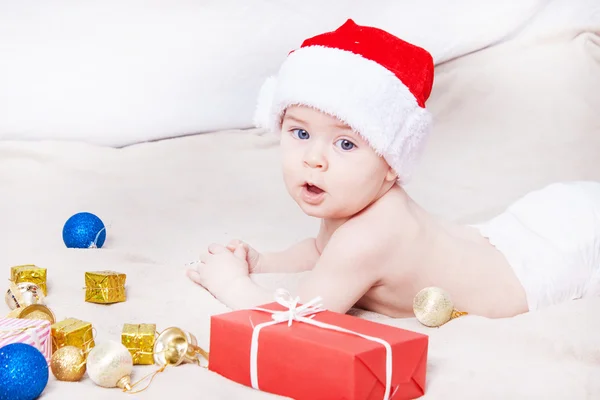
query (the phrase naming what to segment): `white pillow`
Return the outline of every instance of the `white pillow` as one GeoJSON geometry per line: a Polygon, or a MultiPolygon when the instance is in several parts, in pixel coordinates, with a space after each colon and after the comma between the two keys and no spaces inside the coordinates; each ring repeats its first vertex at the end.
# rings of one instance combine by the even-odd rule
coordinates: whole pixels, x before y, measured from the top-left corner
{"type": "Polygon", "coordinates": [[[428,105],[435,116],[434,129],[412,182],[406,187],[417,202],[433,213],[461,222],[470,223],[479,222],[501,212],[511,203],[530,191],[558,181],[579,180],[600,180],[600,34],[583,33],[575,36],[549,36],[534,42],[530,38],[511,41],[446,63],[438,68],[436,82],[428,105]]]}
{"type": "Polygon", "coordinates": [[[496,43],[519,29],[549,1],[539,0],[488,1],[474,0],[447,1],[441,0],[306,1],[228,0],[205,2],[176,0],[160,2],[124,0],[106,0],[99,2],[75,2],[62,0],[0,2],[0,139],[67,139],[114,146],[201,132],[251,126],[257,92],[264,79],[275,71],[290,50],[298,46],[307,37],[336,28],[350,17],[360,24],[378,26],[428,49],[439,63],[496,43]]]}

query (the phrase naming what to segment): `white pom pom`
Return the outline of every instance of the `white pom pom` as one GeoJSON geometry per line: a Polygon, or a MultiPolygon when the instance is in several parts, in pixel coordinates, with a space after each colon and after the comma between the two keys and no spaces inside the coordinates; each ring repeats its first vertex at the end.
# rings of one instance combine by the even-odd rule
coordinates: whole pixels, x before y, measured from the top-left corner
{"type": "Polygon", "coordinates": [[[254,117],[254,123],[256,127],[272,129],[275,121],[273,113],[273,102],[277,84],[277,77],[268,77],[262,85],[259,92],[254,117]]]}

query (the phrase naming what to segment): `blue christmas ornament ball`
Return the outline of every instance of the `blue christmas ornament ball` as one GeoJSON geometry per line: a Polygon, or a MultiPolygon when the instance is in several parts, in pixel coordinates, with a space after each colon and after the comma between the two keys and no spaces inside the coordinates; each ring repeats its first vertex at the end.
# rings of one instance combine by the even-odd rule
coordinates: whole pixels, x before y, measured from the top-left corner
{"type": "Polygon", "coordinates": [[[104,224],[100,218],[93,214],[88,212],[80,212],[70,217],[66,222],[63,228],[63,241],[68,248],[101,248],[105,242],[106,236],[106,229],[104,224]]]}
{"type": "Polygon", "coordinates": [[[46,359],[40,351],[31,345],[20,343],[13,343],[0,348],[0,400],[30,400],[37,399],[43,392],[47,384],[49,375],[48,365],[46,359]]]}

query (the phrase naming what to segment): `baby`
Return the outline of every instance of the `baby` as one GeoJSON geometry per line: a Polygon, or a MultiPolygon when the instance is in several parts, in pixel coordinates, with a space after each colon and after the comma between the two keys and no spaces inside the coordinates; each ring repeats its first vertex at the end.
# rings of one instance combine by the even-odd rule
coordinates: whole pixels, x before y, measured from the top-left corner
{"type": "Polygon", "coordinates": [[[449,292],[457,309],[473,314],[492,318],[512,316],[560,302],[598,294],[600,285],[600,183],[586,182],[555,184],[529,194],[509,207],[506,212],[481,225],[466,226],[444,221],[430,214],[413,201],[403,188],[425,143],[432,118],[424,106],[433,85],[433,61],[429,53],[377,28],[360,26],[349,20],[336,30],[310,38],[288,56],[276,78],[269,78],[260,92],[256,125],[267,127],[280,134],[284,182],[289,193],[305,214],[321,219],[320,229],[316,237],[307,239],[281,252],[263,254],[237,239],[226,246],[212,244],[196,269],[189,270],[187,275],[232,309],[245,308],[271,302],[274,294],[252,283],[249,273],[307,271],[294,294],[304,302],[321,295],[324,308],[343,313],[355,306],[393,317],[413,316],[413,298],[420,289],[436,285],[449,292]]]}

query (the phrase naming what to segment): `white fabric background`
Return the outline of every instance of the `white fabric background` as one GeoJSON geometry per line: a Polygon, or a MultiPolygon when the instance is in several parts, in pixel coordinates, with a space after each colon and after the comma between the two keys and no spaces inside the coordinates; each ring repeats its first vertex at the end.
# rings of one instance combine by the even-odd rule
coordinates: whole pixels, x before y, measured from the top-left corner
{"type": "Polygon", "coordinates": [[[46,139],[79,140],[97,144],[120,146],[151,140],[216,130],[251,127],[256,95],[263,80],[274,72],[288,53],[307,37],[336,28],[350,17],[360,24],[378,26],[428,49],[438,63],[499,43],[537,20],[530,30],[532,35],[547,31],[563,32],[566,26],[582,29],[593,20],[599,25],[600,16],[594,19],[590,0],[525,0],[497,1],[462,0],[450,2],[439,0],[377,0],[369,2],[341,0],[323,2],[315,0],[299,1],[238,0],[206,1],[177,0],[171,1],[109,0],[98,2],[79,2],[64,0],[14,2],[3,0],[0,6],[0,139],[46,139]]]}

